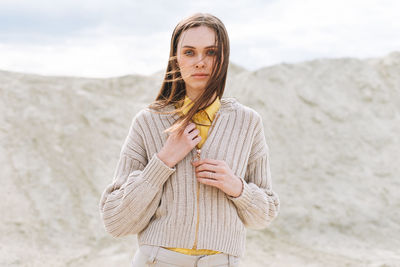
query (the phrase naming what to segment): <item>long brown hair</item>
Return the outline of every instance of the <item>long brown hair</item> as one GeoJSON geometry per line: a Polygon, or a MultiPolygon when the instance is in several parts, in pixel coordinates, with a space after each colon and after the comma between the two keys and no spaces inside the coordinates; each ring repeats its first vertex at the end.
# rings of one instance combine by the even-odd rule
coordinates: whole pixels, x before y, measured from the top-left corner
{"type": "Polygon", "coordinates": [[[206,84],[204,92],[195,99],[193,105],[186,115],[180,116],[170,128],[166,129],[166,132],[171,132],[175,130],[182,132],[192,118],[198,111],[207,107],[212,103],[208,104],[215,92],[217,97],[222,98],[224,92],[226,80],[229,61],[229,56],[230,48],[228,35],[225,27],[221,20],[211,14],[205,13],[196,13],[178,23],[173,32],[171,39],[170,54],[167,68],[162,85],[158,94],[154,102],[149,105],[149,108],[159,112],[156,113],[178,113],[182,110],[178,108],[170,112],[161,112],[160,110],[170,104],[175,104],[183,100],[186,94],[185,84],[180,71],[177,61],[177,53],[178,43],[183,32],[191,28],[202,26],[208,27],[214,31],[216,37],[215,44],[217,47],[215,58],[210,78],[206,84]]]}

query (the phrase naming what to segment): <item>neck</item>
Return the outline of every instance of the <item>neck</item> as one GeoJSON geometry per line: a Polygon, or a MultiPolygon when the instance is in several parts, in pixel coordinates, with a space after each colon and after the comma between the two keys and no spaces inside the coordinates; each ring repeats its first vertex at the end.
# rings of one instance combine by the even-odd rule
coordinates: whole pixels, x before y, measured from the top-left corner
{"type": "MultiPolygon", "coordinates": [[[[200,93],[194,92],[192,92],[188,90],[187,91],[186,93],[187,95],[191,101],[194,101],[195,98],[199,96],[200,93]]],[[[216,93],[215,91],[212,97],[208,102],[207,105],[211,104],[216,98],[216,93]]]]}

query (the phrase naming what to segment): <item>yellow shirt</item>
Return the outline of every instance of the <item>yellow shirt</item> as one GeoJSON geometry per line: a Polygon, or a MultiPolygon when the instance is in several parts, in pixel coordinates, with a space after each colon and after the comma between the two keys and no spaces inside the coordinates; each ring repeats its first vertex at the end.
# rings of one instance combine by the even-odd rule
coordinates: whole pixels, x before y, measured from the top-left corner
{"type": "MultiPolygon", "coordinates": [[[[217,97],[211,105],[204,110],[200,110],[194,115],[192,119],[195,124],[196,122],[196,127],[200,132],[201,140],[198,145],[197,143],[197,148],[201,148],[205,141],[207,137],[208,131],[215,116],[221,105],[220,102],[218,95],[217,97]]],[[[186,96],[183,103],[184,107],[182,111],[184,114],[188,114],[187,113],[193,104],[192,100],[187,96],[186,96]]]]}
{"type": "MultiPolygon", "coordinates": [[[[204,110],[201,110],[194,115],[192,119],[195,124],[196,122],[196,127],[200,132],[201,140],[197,146],[200,149],[206,140],[211,123],[215,117],[216,113],[219,109],[221,104],[218,96],[211,105],[204,110]]],[[[212,250],[202,249],[196,250],[198,249],[174,248],[167,248],[167,249],[189,255],[211,255],[221,253],[221,252],[212,250]]],[[[186,115],[193,103],[188,96],[186,96],[183,103],[184,107],[182,111],[186,115]]]]}

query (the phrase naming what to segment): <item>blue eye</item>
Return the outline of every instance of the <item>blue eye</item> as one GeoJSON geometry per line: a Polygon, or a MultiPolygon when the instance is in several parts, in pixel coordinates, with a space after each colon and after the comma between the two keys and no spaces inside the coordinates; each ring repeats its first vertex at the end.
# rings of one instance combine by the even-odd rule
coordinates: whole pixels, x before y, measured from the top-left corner
{"type": "Polygon", "coordinates": [[[214,50],[209,50],[208,53],[208,55],[212,56],[216,55],[216,51],[214,50]]]}
{"type": "Polygon", "coordinates": [[[185,55],[189,55],[189,56],[193,55],[193,51],[192,50],[188,50],[184,52],[185,55]]]}

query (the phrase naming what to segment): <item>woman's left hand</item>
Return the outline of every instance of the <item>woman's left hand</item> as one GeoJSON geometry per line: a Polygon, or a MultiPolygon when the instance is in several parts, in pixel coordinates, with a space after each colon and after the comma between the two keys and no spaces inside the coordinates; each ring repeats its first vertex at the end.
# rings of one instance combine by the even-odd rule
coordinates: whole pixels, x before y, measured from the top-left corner
{"type": "Polygon", "coordinates": [[[198,181],[204,184],[216,187],[223,191],[228,195],[233,197],[237,197],[241,195],[243,185],[241,179],[235,175],[225,161],[221,160],[207,159],[200,159],[191,163],[196,169],[196,176],[198,181]]]}

